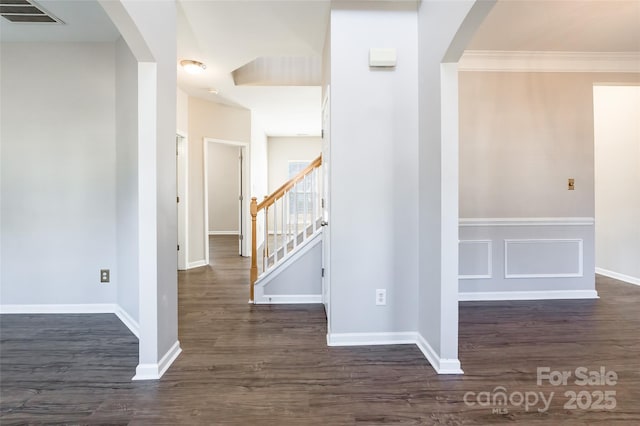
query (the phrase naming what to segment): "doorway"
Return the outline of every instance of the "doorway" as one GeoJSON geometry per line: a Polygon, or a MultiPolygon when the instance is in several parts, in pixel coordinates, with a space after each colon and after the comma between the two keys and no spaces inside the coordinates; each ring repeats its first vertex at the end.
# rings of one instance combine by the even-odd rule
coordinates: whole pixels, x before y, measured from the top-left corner
{"type": "Polygon", "coordinates": [[[203,145],[204,151],[204,186],[205,258],[207,262],[210,258],[210,236],[221,235],[229,235],[236,236],[238,240],[238,254],[245,257],[245,238],[247,227],[246,216],[248,212],[247,198],[248,182],[246,170],[247,158],[247,143],[206,138],[203,145]]]}
{"type": "Polygon", "coordinates": [[[177,224],[177,242],[178,270],[188,270],[188,192],[187,188],[188,182],[187,174],[188,168],[188,152],[187,135],[181,132],[177,132],[176,139],[176,186],[177,224]]]}
{"type": "Polygon", "coordinates": [[[593,90],[594,114],[595,203],[595,257],[596,273],[640,286],[640,220],[640,193],[637,189],[640,185],[640,124],[637,119],[640,115],[640,86],[622,85],[595,85],[593,90]]]}

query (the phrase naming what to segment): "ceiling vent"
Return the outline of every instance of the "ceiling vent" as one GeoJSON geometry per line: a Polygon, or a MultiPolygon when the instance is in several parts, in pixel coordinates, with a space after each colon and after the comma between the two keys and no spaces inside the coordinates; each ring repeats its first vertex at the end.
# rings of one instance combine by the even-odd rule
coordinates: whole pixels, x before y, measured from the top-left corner
{"type": "Polygon", "coordinates": [[[46,12],[43,8],[32,1],[22,0],[0,0],[0,15],[12,23],[63,23],[61,20],[46,12]]]}

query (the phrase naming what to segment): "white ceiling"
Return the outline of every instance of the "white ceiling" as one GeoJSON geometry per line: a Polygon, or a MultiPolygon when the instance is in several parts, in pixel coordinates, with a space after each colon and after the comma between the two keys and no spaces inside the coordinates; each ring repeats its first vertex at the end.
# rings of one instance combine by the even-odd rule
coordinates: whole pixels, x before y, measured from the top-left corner
{"type": "Polygon", "coordinates": [[[66,24],[48,23],[12,23],[4,18],[0,18],[0,39],[4,42],[40,42],[44,41],[55,42],[108,42],[115,41],[120,34],[97,1],[59,0],[36,0],[34,3],[63,21],[66,24]]]}
{"type": "Polygon", "coordinates": [[[558,0],[499,0],[478,30],[467,50],[536,51],[592,52],[640,52],[640,1],[636,0],[570,0],[566,1],[558,0]]]}
{"type": "Polygon", "coordinates": [[[193,96],[252,109],[263,124],[268,135],[321,134],[321,87],[234,86],[231,72],[259,57],[298,56],[321,56],[329,20],[330,1],[313,0],[267,1],[205,1],[179,0],[178,23],[178,59],[194,59],[205,63],[208,67],[203,74],[193,76],[178,69],[178,84],[181,89],[193,96]],[[220,92],[216,95],[207,93],[208,88],[215,88],[220,92]]]}
{"type": "MultiPolygon", "coordinates": [[[[321,123],[321,89],[317,87],[234,86],[231,71],[259,57],[272,56],[306,56],[321,55],[328,26],[330,0],[178,0],[178,49],[176,61],[179,87],[191,95],[253,110],[269,135],[319,134],[321,123]],[[180,59],[196,59],[208,64],[205,73],[195,76],[186,74],[177,64],[180,59]],[[218,88],[219,95],[207,93],[208,88],[218,88]]],[[[596,52],[640,52],[640,0],[552,0],[499,0],[472,40],[468,50],[596,52]]],[[[45,24],[13,24],[0,17],[0,38],[3,42],[82,41],[114,41],[120,35],[99,4],[92,0],[40,0],[38,4],[65,22],[65,25],[45,24]]]]}

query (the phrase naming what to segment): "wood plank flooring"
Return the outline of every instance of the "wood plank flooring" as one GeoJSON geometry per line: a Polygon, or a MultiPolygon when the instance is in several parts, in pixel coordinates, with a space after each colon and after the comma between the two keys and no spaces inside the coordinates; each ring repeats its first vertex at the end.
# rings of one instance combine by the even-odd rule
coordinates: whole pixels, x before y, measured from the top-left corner
{"type": "Polygon", "coordinates": [[[414,345],[327,348],[323,306],[255,306],[247,305],[248,260],[237,256],[237,238],[213,236],[212,265],[179,273],[179,336],[184,352],[159,382],[131,382],[137,363],[137,341],[114,315],[2,315],[0,319],[0,424],[145,424],[156,425],[201,424],[264,425],[439,424],[521,424],[530,425],[617,424],[640,425],[640,288],[599,276],[596,284],[602,299],[587,301],[493,302],[460,303],[460,356],[465,376],[437,376],[414,345]],[[602,366],[618,374],[616,386],[577,386],[573,375],[566,385],[536,384],[536,367],[549,367],[550,371],[572,371],[583,366],[596,371],[602,366]],[[538,412],[541,402],[525,411],[524,405],[480,406],[477,398],[492,395],[498,385],[517,403],[519,397],[555,393],[548,411],[538,412]],[[566,391],[582,392],[582,406],[598,391],[615,391],[615,410],[566,409],[566,391]],[[492,412],[492,408],[507,409],[501,413],[492,412]]]}

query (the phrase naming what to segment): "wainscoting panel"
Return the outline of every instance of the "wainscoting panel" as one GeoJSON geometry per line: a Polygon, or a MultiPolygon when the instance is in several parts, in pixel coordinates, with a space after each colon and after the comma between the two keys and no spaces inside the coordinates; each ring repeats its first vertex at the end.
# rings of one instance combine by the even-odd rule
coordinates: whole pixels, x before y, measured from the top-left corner
{"type": "Polygon", "coordinates": [[[459,235],[459,291],[461,300],[508,300],[511,293],[514,300],[532,299],[589,298],[597,297],[595,290],[594,237],[594,218],[460,218],[459,235]]]}
{"type": "Polygon", "coordinates": [[[459,279],[487,279],[492,278],[492,240],[459,240],[459,279]]]}
{"type": "Polygon", "coordinates": [[[504,270],[505,278],[550,278],[583,277],[583,239],[509,239],[504,241],[504,270]]]}

